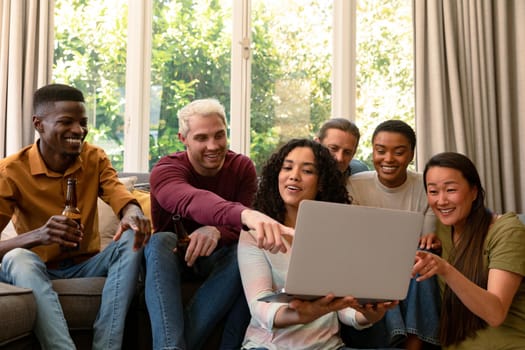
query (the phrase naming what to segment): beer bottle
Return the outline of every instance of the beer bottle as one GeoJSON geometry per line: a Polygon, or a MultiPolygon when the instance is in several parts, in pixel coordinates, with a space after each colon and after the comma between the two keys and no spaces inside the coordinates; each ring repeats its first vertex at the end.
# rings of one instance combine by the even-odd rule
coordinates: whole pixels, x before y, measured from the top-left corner
{"type": "Polygon", "coordinates": [[[182,217],[178,214],[177,214],[172,217],[174,224],[174,230],[177,236],[177,254],[185,266],[185,258],[186,250],[190,241],[190,238],[184,226],[182,221],[182,217]]]}
{"type": "MultiPolygon", "coordinates": [[[[80,226],[81,222],[81,215],[80,211],[77,206],[77,199],[76,186],[77,182],[76,178],[67,178],[67,188],[66,195],[65,206],[61,214],[72,219],[80,226]]],[[[62,247],[62,249],[66,251],[71,250],[78,250],[80,247],[80,242],[77,242],[77,247],[62,247]]]]}

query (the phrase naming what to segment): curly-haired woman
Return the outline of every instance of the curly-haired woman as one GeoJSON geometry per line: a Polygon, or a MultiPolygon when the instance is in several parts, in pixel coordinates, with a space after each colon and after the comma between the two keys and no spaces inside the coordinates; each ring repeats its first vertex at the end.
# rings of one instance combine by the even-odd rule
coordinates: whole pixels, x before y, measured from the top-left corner
{"type": "MultiPolygon", "coordinates": [[[[271,294],[274,289],[284,287],[291,250],[292,237],[284,236],[288,248],[286,253],[279,252],[275,254],[258,248],[256,238],[252,232],[242,230],[238,248],[238,257],[243,285],[252,316],[243,344],[243,349],[346,349],[339,335],[339,320],[356,328],[364,328],[383,317],[384,313],[396,303],[383,303],[361,307],[353,297],[335,298],[332,294],[314,301],[304,301],[296,299],[288,303],[267,303],[258,301],[259,298],[271,294]]],[[[317,142],[305,139],[294,139],[287,143],[271,156],[264,168],[254,204],[256,209],[272,217],[286,226],[295,227],[299,204],[303,200],[316,200],[343,203],[348,203],[348,195],[335,161],[328,149],[317,142]]]]}

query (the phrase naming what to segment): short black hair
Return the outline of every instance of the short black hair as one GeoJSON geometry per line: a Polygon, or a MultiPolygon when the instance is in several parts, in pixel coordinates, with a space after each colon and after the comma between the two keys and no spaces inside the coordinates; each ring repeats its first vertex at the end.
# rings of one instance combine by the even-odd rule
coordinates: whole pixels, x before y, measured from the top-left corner
{"type": "Polygon", "coordinates": [[[34,92],[33,99],[33,113],[38,114],[37,110],[46,105],[53,102],[62,101],[66,101],[85,102],[83,94],[80,90],[74,87],[68,85],[62,84],[50,84],[42,87],[38,89],[34,92]]]}
{"type": "Polygon", "coordinates": [[[411,126],[404,122],[400,120],[388,120],[379,124],[374,131],[372,138],[372,144],[376,136],[380,132],[392,132],[399,133],[405,136],[408,140],[410,144],[412,151],[414,151],[416,146],[416,135],[414,131],[411,126]]]}

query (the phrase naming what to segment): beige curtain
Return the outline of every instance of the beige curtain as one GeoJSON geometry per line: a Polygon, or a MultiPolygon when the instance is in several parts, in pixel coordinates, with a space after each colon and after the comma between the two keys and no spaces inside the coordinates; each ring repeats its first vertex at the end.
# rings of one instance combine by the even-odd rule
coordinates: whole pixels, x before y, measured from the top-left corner
{"type": "Polygon", "coordinates": [[[521,212],[525,210],[525,82],[525,0],[414,0],[415,46],[416,126],[418,138],[417,161],[418,169],[422,170],[426,161],[434,154],[443,151],[457,151],[470,157],[477,166],[487,193],[487,205],[497,212],[516,211],[521,212]]]}
{"type": "Polygon", "coordinates": [[[53,56],[53,20],[54,0],[0,0],[0,122],[0,156],[4,157],[17,151],[23,146],[30,144],[34,141],[35,134],[32,124],[32,95],[35,89],[50,82],[53,56]]]}

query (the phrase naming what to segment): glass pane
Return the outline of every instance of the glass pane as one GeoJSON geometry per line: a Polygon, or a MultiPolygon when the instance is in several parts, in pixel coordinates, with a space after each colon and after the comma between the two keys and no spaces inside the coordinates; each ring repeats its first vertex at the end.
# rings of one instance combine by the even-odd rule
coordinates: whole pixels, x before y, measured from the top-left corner
{"type": "Polygon", "coordinates": [[[251,122],[251,146],[250,155],[256,164],[258,171],[276,148],[293,137],[313,137],[321,123],[330,117],[331,109],[332,2],[324,0],[301,1],[297,0],[252,0],[252,38],[253,44],[252,59],[251,122]]]}
{"type": "Polygon", "coordinates": [[[374,169],[371,162],[372,155],[371,138],[376,125],[388,119],[400,119],[415,127],[413,68],[413,36],[411,0],[390,0],[381,2],[381,6],[377,6],[377,0],[359,0],[357,9],[356,58],[356,110],[356,122],[361,132],[361,138],[356,157],[367,162],[370,169],[374,169]]]}
{"type": "Polygon", "coordinates": [[[178,127],[177,112],[193,99],[213,97],[218,99],[228,111],[230,103],[231,21],[232,15],[231,2],[214,0],[154,0],[153,20],[151,94],[150,129],[150,169],[163,156],[183,148],[177,137],[178,127]]]}
{"type": "Polygon", "coordinates": [[[85,94],[87,112],[89,119],[89,131],[87,140],[104,148],[110,157],[114,167],[118,170],[122,170],[123,162],[123,133],[125,98],[125,80],[128,0],[97,0],[83,1],[55,0],[55,45],[53,75],[52,80],[57,83],[64,83],[72,85],[81,90],[85,94]]]}

